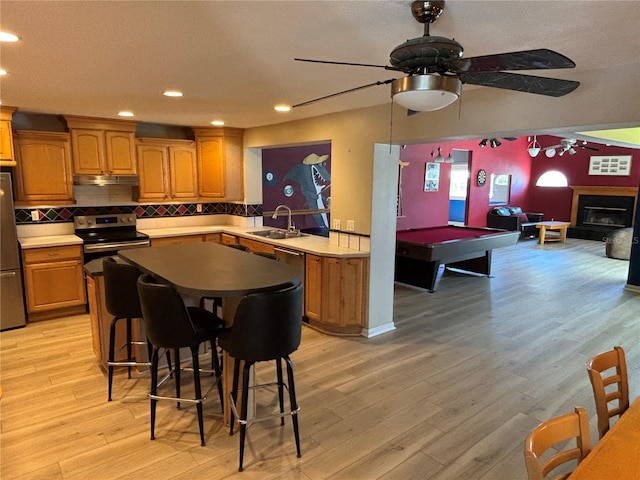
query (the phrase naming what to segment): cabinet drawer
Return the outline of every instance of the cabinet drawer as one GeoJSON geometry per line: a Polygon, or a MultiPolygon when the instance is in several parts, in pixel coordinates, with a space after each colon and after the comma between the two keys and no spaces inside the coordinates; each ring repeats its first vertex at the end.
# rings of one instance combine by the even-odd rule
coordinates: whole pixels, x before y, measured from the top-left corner
{"type": "Polygon", "coordinates": [[[48,247],[44,248],[28,249],[23,250],[23,255],[24,263],[27,264],[45,262],[49,262],[61,260],[78,259],[82,259],[82,247],[79,245],[68,245],[70,246],[48,247]]]}
{"type": "Polygon", "coordinates": [[[195,243],[199,243],[204,241],[203,235],[190,235],[169,237],[157,238],[151,240],[151,246],[159,246],[174,245],[195,243]]]}

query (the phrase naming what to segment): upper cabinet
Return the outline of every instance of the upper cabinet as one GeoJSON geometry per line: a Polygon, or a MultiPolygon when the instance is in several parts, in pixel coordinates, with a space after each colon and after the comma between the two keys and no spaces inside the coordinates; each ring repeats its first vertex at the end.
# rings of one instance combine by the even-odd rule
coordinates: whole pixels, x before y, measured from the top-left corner
{"type": "Polygon", "coordinates": [[[215,127],[193,127],[196,140],[198,159],[198,180],[199,196],[205,200],[209,199],[240,200],[244,200],[243,181],[243,129],[215,127]]]}
{"type": "Polygon", "coordinates": [[[73,116],[64,116],[70,131],[74,174],[81,175],[137,175],[135,133],[136,127],[138,122],[73,116]]]}
{"type": "Polygon", "coordinates": [[[139,177],[139,185],[137,189],[137,201],[195,201],[198,197],[196,147],[194,141],[184,140],[177,140],[144,138],[138,140],[137,153],[139,177]]]}
{"type": "Polygon", "coordinates": [[[23,130],[15,132],[16,146],[16,204],[28,205],[49,204],[69,204],[74,203],[71,165],[69,133],[30,131],[23,130]]]}
{"type": "Polygon", "coordinates": [[[14,154],[13,138],[12,131],[11,122],[13,114],[17,109],[13,107],[0,106],[0,166],[15,166],[16,164],[14,154]]]}

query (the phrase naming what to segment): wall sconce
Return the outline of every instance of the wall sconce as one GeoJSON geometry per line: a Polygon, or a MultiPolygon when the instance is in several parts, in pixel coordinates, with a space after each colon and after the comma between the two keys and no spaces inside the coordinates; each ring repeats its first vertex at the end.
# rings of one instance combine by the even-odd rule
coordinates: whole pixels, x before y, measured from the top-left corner
{"type": "Polygon", "coordinates": [[[554,170],[550,170],[542,174],[536,182],[536,186],[541,187],[568,187],[568,181],[565,175],[558,171],[554,170]]]}
{"type": "Polygon", "coordinates": [[[529,143],[528,147],[527,147],[529,155],[533,158],[537,156],[540,153],[541,149],[541,145],[537,142],[537,138],[534,134],[533,141],[529,143]]]}

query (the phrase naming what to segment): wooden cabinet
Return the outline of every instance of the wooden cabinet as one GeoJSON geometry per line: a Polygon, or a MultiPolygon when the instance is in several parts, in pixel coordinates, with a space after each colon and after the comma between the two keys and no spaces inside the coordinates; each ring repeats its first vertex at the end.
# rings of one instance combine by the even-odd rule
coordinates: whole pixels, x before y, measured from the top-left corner
{"type": "Polygon", "coordinates": [[[135,133],[137,122],[70,116],[65,116],[71,135],[73,170],[75,174],[96,175],[137,175],[135,143],[135,133]]]}
{"type": "Polygon", "coordinates": [[[239,244],[247,247],[253,252],[276,253],[273,245],[267,243],[241,237],[239,237],[238,242],[239,244]]]}
{"type": "Polygon", "coordinates": [[[17,108],[11,107],[0,106],[0,166],[15,166],[16,164],[14,154],[13,138],[11,122],[13,114],[17,108]]]}
{"type": "Polygon", "coordinates": [[[16,132],[16,204],[21,205],[56,204],[74,204],[70,150],[69,134],[65,133],[20,130],[16,132]]]}
{"type": "Polygon", "coordinates": [[[243,138],[244,130],[233,128],[194,128],[198,155],[198,190],[201,198],[208,199],[243,200],[244,196],[243,183],[243,138]]]}
{"type": "Polygon", "coordinates": [[[220,243],[224,245],[237,244],[238,242],[238,238],[237,236],[224,233],[221,233],[220,243]]]}
{"type": "Polygon", "coordinates": [[[137,157],[139,177],[138,201],[196,201],[198,196],[197,179],[197,164],[195,143],[187,140],[140,139],[137,148],[137,157]]]}
{"type": "Polygon", "coordinates": [[[63,246],[28,249],[22,251],[23,258],[25,285],[27,304],[27,310],[30,320],[55,317],[84,312],[86,301],[83,273],[82,250],[82,245],[63,246]]]}
{"type": "Polygon", "coordinates": [[[364,258],[323,257],[307,254],[305,269],[305,313],[310,325],[328,333],[348,335],[358,335],[365,321],[366,316],[368,269],[368,259],[364,258]]]}
{"type": "Polygon", "coordinates": [[[195,234],[197,235],[186,235],[167,237],[157,238],[151,239],[151,246],[155,247],[156,246],[174,245],[194,243],[200,243],[206,240],[204,235],[195,234]]]}
{"type": "Polygon", "coordinates": [[[222,238],[222,233],[208,233],[210,234],[205,234],[204,239],[205,242],[209,242],[218,243],[218,244],[222,243],[221,236],[222,238]]]}
{"type": "MultiPolygon", "coordinates": [[[[89,308],[89,313],[92,335],[92,345],[94,354],[102,367],[106,369],[107,365],[109,349],[110,326],[113,316],[108,311],[106,307],[106,300],[104,276],[102,274],[86,276],[86,285],[89,308]]],[[[132,333],[134,342],[145,338],[144,326],[141,320],[137,319],[133,319],[132,333]]],[[[117,347],[126,344],[126,329],[119,325],[116,331],[115,344],[117,347]]],[[[146,359],[148,356],[146,352],[146,346],[138,345],[133,345],[135,359],[146,359]]],[[[126,349],[115,354],[115,361],[126,361],[127,355],[126,349]]]]}

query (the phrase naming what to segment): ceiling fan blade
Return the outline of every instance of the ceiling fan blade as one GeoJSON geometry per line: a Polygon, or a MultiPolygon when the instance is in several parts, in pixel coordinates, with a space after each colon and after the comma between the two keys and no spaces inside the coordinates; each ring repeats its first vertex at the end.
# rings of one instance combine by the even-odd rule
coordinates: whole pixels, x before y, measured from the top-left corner
{"type": "Polygon", "coordinates": [[[308,62],[313,63],[332,64],[337,65],[356,66],[360,66],[377,68],[381,68],[386,70],[401,71],[406,71],[404,69],[397,67],[382,65],[359,63],[332,61],[312,59],[294,58],[295,61],[308,62]]]}
{"type": "Polygon", "coordinates": [[[323,100],[337,96],[349,93],[356,91],[374,86],[388,84],[394,81],[396,79],[389,79],[387,80],[379,81],[369,84],[349,89],[328,95],[311,100],[300,103],[292,106],[294,108],[304,106],[323,100]]]}
{"type": "Polygon", "coordinates": [[[537,49],[533,50],[510,52],[498,54],[457,59],[445,62],[444,66],[453,72],[490,72],[510,70],[558,69],[567,68],[574,68],[576,65],[571,59],[557,52],[547,49],[537,49]]]}
{"type": "Polygon", "coordinates": [[[475,73],[463,73],[458,78],[464,83],[486,86],[549,96],[558,97],[568,94],[577,88],[581,84],[576,81],[549,78],[503,72],[479,72],[475,73]]]}
{"type": "Polygon", "coordinates": [[[581,145],[578,147],[585,149],[595,151],[599,151],[599,149],[598,148],[587,146],[581,145]]]}

